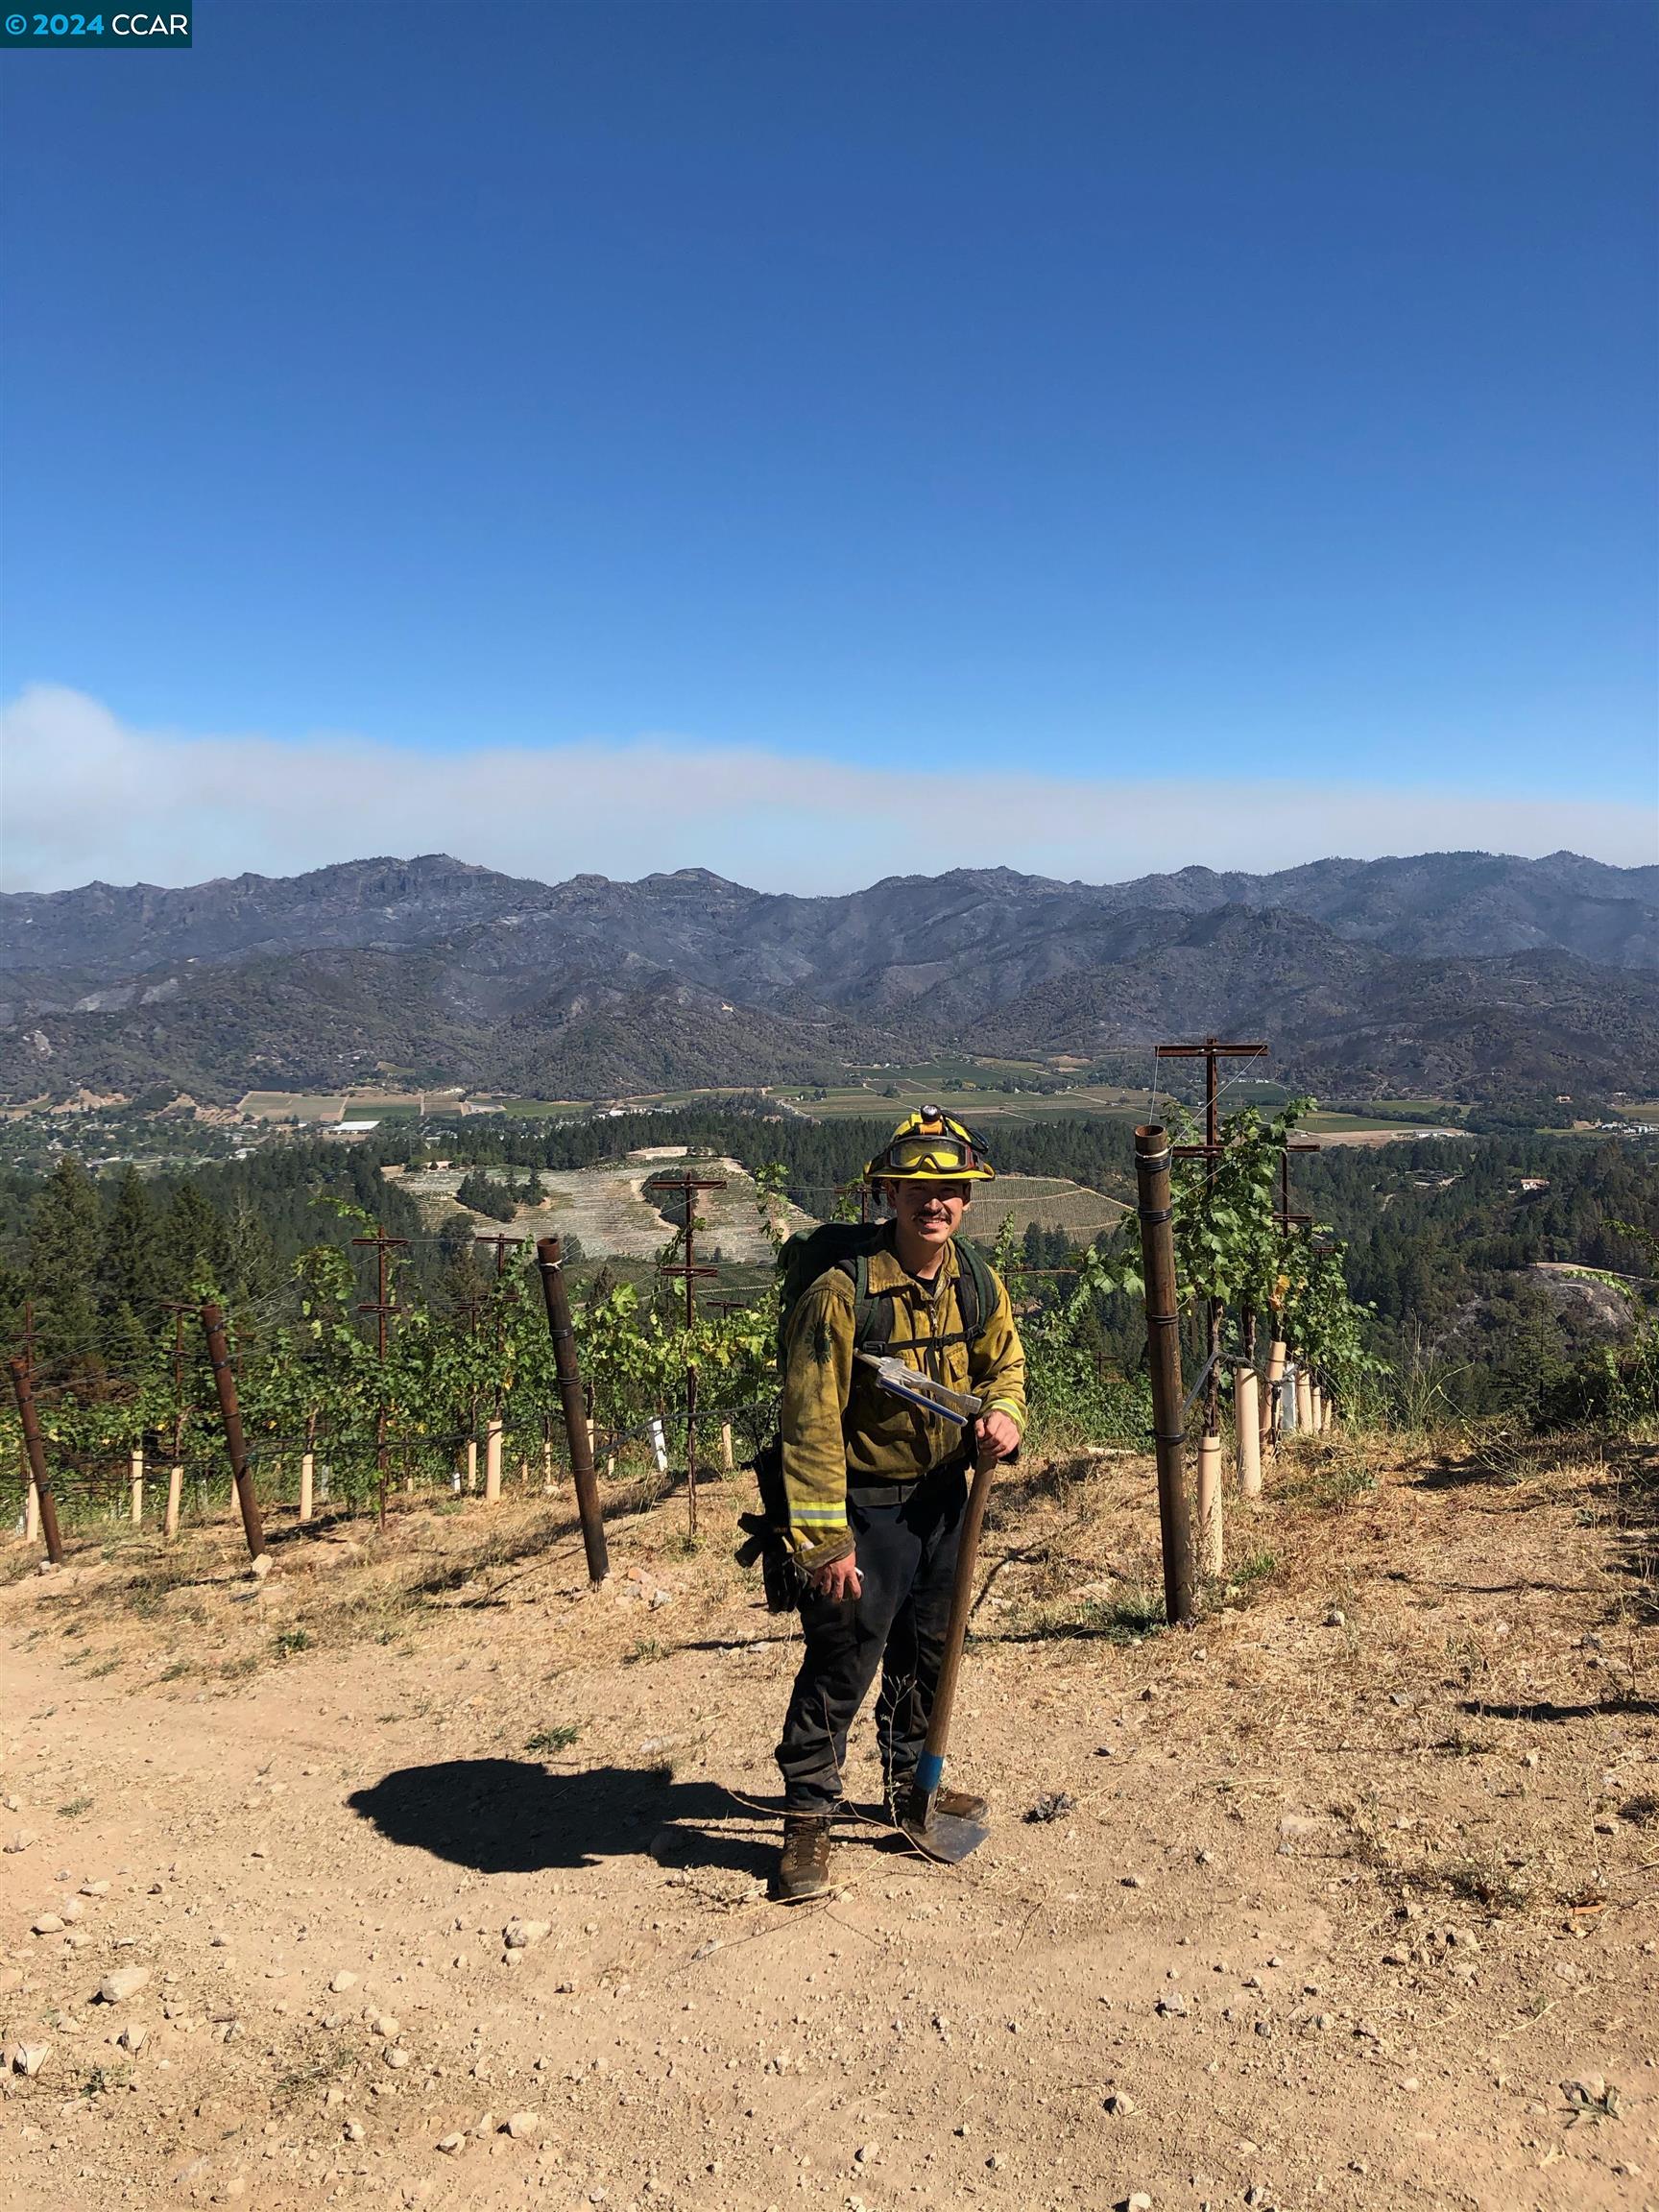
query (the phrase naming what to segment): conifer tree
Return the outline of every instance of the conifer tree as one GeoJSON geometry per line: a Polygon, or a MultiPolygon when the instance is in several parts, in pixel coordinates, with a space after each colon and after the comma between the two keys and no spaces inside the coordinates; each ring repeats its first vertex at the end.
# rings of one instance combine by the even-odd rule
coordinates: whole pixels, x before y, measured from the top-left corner
{"type": "Polygon", "coordinates": [[[102,1324],[102,1350],[111,1369],[123,1376],[135,1378],[157,1366],[158,1351],[155,1331],[148,1329],[131,1302],[121,1299],[107,1311],[102,1324]]]}
{"type": "Polygon", "coordinates": [[[240,1311],[274,1294],[281,1278],[274,1240],[264,1216],[245,1194],[239,1194],[223,1228],[226,1252],[223,1289],[234,1308],[240,1311]]]}
{"type": "Polygon", "coordinates": [[[160,1323],[163,1299],[170,1293],[161,1274],[161,1254],[157,1212],[147,1181],[129,1164],[118,1180],[106,1226],[101,1297],[108,1308],[125,1307],[142,1331],[152,1331],[160,1323]]]}
{"type": "Polygon", "coordinates": [[[160,1246],[164,1275],[174,1297],[189,1297],[204,1280],[220,1286],[229,1271],[231,1255],[225,1226],[217,1212],[192,1182],[184,1182],[175,1191],[161,1224],[160,1246]]]}
{"type": "Polygon", "coordinates": [[[96,1186],[77,1159],[60,1160],[43,1185],[28,1224],[26,1272],[42,1356],[82,1367],[96,1364],[101,1349],[99,1288],[104,1258],[104,1219],[96,1186]]]}

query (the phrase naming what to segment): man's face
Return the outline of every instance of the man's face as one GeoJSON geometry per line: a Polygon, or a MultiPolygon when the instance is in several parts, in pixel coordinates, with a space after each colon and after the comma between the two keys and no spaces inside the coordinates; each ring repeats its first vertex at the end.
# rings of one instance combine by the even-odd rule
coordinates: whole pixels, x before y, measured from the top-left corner
{"type": "Polygon", "coordinates": [[[959,1227],[971,1194],[969,1183],[891,1180],[885,1186],[890,1206],[900,1226],[915,1240],[933,1248],[944,1245],[959,1227]]]}

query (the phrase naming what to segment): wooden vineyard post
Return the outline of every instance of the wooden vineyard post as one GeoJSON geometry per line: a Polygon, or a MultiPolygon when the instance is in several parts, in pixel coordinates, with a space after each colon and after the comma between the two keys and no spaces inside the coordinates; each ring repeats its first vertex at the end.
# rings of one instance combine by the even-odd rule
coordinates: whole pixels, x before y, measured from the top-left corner
{"type": "Polygon", "coordinates": [[[687,1169],[679,1176],[653,1175],[642,1187],[642,1192],[655,1198],[674,1194],[683,1198],[685,1209],[684,1226],[685,1256],[684,1262],[664,1262],[659,1266],[661,1274],[681,1276],[684,1281],[684,1326],[688,1332],[695,1325],[695,1283],[697,1278],[717,1275],[717,1268],[695,1262],[694,1237],[698,1225],[695,1213],[696,1198],[701,1192],[722,1190],[728,1187],[724,1180],[697,1178],[687,1169]]]}
{"type": "Polygon", "coordinates": [[[1259,1380],[1255,1366],[1241,1363],[1235,1369],[1235,1425],[1239,1488],[1244,1497],[1254,1499],[1262,1495],[1261,1418],[1259,1404],[1259,1380]]]}
{"type": "MultiPolygon", "coordinates": [[[[1175,1159],[1200,1158],[1205,1161],[1207,1181],[1213,1185],[1222,1151],[1219,1127],[1219,1061],[1223,1058],[1265,1057],[1269,1048],[1265,1044],[1224,1043],[1212,1036],[1199,1045],[1160,1045],[1155,1047],[1155,1061],[1172,1058],[1202,1058],[1205,1070],[1205,1138],[1201,1144],[1173,1146],[1172,1155],[1175,1159]]],[[[1207,1355],[1210,1364],[1205,1390],[1204,1439],[1214,1441],[1219,1454],[1219,1407],[1221,1374],[1221,1341],[1225,1304],[1219,1297],[1209,1300],[1207,1355]]]]}
{"type": "Polygon", "coordinates": [[[142,1527],[145,1464],[145,1455],[141,1446],[132,1450],[130,1464],[131,1502],[130,1512],[132,1527],[142,1527]]]}
{"type": "MultiPolygon", "coordinates": [[[[685,1261],[661,1262],[660,1274],[682,1276],[684,1283],[684,1327],[688,1334],[695,1326],[695,1280],[717,1275],[717,1268],[695,1262],[696,1199],[701,1192],[722,1190],[728,1187],[724,1180],[695,1177],[688,1167],[678,1176],[652,1176],[641,1190],[655,1197],[678,1194],[684,1202],[685,1261]]],[[[697,1371],[688,1365],[685,1385],[687,1455],[687,1527],[689,1534],[696,1534],[697,1513],[695,1449],[697,1393],[697,1371]]]]}
{"type": "Polygon", "coordinates": [[[870,1219],[871,1192],[869,1182],[863,1178],[857,1181],[834,1186],[832,1194],[837,1203],[856,1195],[858,1203],[858,1219],[861,1224],[868,1224],[870,1219]]]}
{"type": "Polygon", "coordinates": [[[391,1250],[407,1246],[408,1238],[388,1236],[382,1228],[374,1236],[354,1238],[351,1244],[375,1248],[377,1268],[377,1300],[359,1303],[358,1312],[373,1312],[376,1317],[376,1348],[381,1382],[376,1419],[377,1505],[379,1529],[384,1533],[387,1524],[387,1503],[389,1480],[388,1413],[385,1398],[384,1372],[388,1352],[388,1318],[401,1310],[389,1297],[391,1250]]]}
{"type": "Polygon", "coordinates": [[[588,1415],[563,1269],[561,1238],[551,1237],[539,1240],[536,1248],[543,1293],[589,1575],[594,1588],[603,1583],[609,1575],[608,1550],[592,1457],[592,1425],[588,1415]]]}
{"type": "Polygon", "coordinates": [[[1169,1182],[1171,1152],[1166,1130],[1149,1124],[1135,1130],[1138,1204],[1142,1251],[1166,1618],[1173,1624],[1191,1621],[1194,1609],[1190,1529],[1185,1478],[1180,1348],[1169,1182]]]}
{"type": "Polygon", "coordinates": [[[45,1457],[44,1445],[33,1395],[31,1365],[29,1359],[17,1357],[10,1364],[31,1478],[31,1493],[36,1502],[39,1527],[44,1536],[49,1560],[54,1565],[62,1564],[63,1551],[55,1503],[45,1457]]]}
{"type": "Polygon", "coordinates": [[[213,1301],[204,1301],[200,1310],[210,1365],[213,1373],[231,1468],[232,1481],[251,1557],[256,1561],[264,1557],[266,1549],[262,1522],[241,1422],[234,1375],[231,1367],[221,1310],[213,1301]]]}
{"type": "Polygon", "coordinates": [[[485,1476],[484,1499],[486,1503],[494,1503],[500,1500],[503,1440],[503,1423],[499,1414],[489,1419],[486,1431],[485,1476]]]}

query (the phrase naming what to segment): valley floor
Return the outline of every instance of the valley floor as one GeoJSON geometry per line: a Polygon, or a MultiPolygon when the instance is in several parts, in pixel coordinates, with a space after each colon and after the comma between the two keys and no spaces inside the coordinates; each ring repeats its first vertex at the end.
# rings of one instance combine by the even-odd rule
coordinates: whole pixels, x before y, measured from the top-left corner
{"type": "MultiPolygon", "coordinates": [[[[705,1490],[703,1548],[683,1544],[684,1500],[616,1504],[609,1590],[589,1596],[568,1514],[551,1503],[406,1514],[383,1543],[362,1524],[276,1532],[269,1578],[251,1581],[224,1529],[78,1550],[69,1568],[0,1590],[0,2029],[50,2056],[0,2092],[0,2207],[395,2204],[636,2208],[1107,2207],[1142,2191],[1154,2207],[1549,2208],[1659,2205],[1659,1681],[1651,1451],[1387,1463],[1341,1438],[1280,1468],[1261,1508],[1232,1511],[1233,1583],[1199,1630],[1130,1637],[1156,1568],[1150,1463],[1104,1455],[1011,1479],[999,1496],[959,1713],[956,1773],[995,1797],[993,1839],[958,1870],[920,1863],[871,1823],[847,1823],[831,1898],[785,1912],[761,1895],[776,1832],[770,1753],[796,1650],[728,1557],[737,1484],[705,1490]],[[122,1964],[150,1969],[137,1994],[106,2006],[93,1993],[122,1964]],[[547,1925],[521,1949],[503,1943],[514,1919],[547,1925]]],[[[849,1787],[875,1797],[866,1723],[849,1787]]]]}

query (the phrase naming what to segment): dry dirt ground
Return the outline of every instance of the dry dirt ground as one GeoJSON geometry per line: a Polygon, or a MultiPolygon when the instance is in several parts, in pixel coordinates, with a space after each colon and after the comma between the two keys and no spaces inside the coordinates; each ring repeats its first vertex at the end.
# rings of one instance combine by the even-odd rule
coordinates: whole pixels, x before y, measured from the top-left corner
{"type": "MultiPolygon", "coordinates": [[[[270,1576],[251,1581],[224,1528],[76,1548],[67,1570],[36,1575],[14,1545],[0,1602],[0,2022],[6,2049],[0,2206],[383,2205],[649,2209],[1173,2206],[1552,2208],[1659,2205],[1659,1796],[1651,1451],[1454,1454],[1399,1465],[1340,1438],[1281,1467],[1261,1509],[1231,1509],[1233,1575],[1197,1630],[1144,1633],[1156,1531],[1149,1464],[1101,1456],[1008,1477],[998,1498],[952,1767],[996,1798],[992,1839],[957,1870],[919,1862],[870,1822],[848,1821],[830,1899],[787,1911],[765,1902],[772,1745],[796,1650],[727,1555],[738,1484],[705,1490],[701,1550],[683,1541],[684,1501],[612,1493],[613,1582],[589,1597],[569,1515],[556,1504],[408,1510],[382,1540],[365,1524],[275,1529],[270,1576]],[[94,1995],[124,1965],[149,1978],[112,2005],[94,1995]]],[[[849,1788],[875,1795],[864,1723],[849,1788]]]]}

